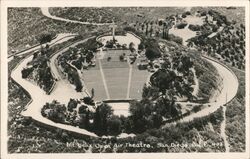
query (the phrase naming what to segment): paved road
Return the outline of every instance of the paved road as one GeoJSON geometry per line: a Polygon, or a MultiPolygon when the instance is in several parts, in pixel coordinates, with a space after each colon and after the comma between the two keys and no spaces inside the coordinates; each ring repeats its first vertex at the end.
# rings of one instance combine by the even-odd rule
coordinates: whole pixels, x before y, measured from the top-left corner
{"type": "MultiPolygon", "coordinates": [[[[47,43],[50,47],[56,44],[61,43],[65,41],[69,41],[68,40],[73,38],[78,34],[64,33],[60,33],[62,34],[58,34],[58,36],[50,42],[48,43],[47,43]]],[[[32,48],[28,49],[27,50],[20,53],[18,53],[18,56],[26,54],[32,51],[35,51],[40,49],[42,47],[39,45],[32,48]]],[[[13,57],[11,54],[8,58],[8,62],[9,61],[13,59],[13,57]]]]}
{"type": "MultiPolygon", "coordinates": [[[[220,63],[205,57],[203,57],[203,58],[211,63],[217,70],[222,79],[222,89],[220,93],[215,99],[216,101],[203,104],[205,105],[210,105],[210,107],[207,107],[198,112],[185,117],[177,122],[187,122],[192,120],[195,118],[202,117],[210,114],[216,111],[217,109],[226,104],[236,96],[238,89],[239,83],[237,78],[235,74],[229,69],[224,65],[220,63]]],[[[169,123],[164,126],[163,127],[163,128],[169,125],[169,123]]],[[[191,104],[198,104],[196,103],[188,103],[191,104]]]]}
{"type": "MultiPolygon", "coordinates": [[[[12,71],[11,76],[14,80],[20,84],[24,89],[28,91],[31,96],[32,100],[33,101],[26,106],[26,110],[22,112],[22,115],[32,117],[33,119],[52,126],[71,131],[91,136],[98,137],[95,134],[84,129],[82,129],[73,126],[56,123],[48,119],[43,117],[41,114],[41,109],[46,102],[51,102],[55,100],[59,101],[60,103],[67,104],[70,98],[81,98],[85,96],[84,94],[80,92],[80,93],[75,91],[74,88],[68,81],[64,80],[59,80],[56,85],[55,90],[49,95],[46,94],[40,87],[33,84],[25,79],[22,78],[22,76],[21,72],[24,67],[26,67],[27,63],[32,60],[33,56],[29,56],[20,63],[16,69],[12,71]]],[[[79,43],[84,42],[89,39],[84,39],[86,40],[81,41],[70,46],[62,50],[56,54],[51,58],[51,68],[52,72],[56,75],[58,75],[58,71],[55,66],[54,61],[58,55],[62,53],[68,49],[68,48],[76,45],[79,43]]]]}
{"type": "MultiPolygon", "coordinates": [[[[55,91],[53,91],[50,95],[46,95],[44,91],[37,86],[29,82],[21,77],[21,71],[27,64],[32,58],[32,55],[20,63],[18,67],[12,72],[11,77],[17,82],[25,89],[29,92],[33,100],[27,107],[27,110],[22,113],[25,116],[30,116],[36,120],[53,126],[58,127],[72,131],[92,136],[96,136],[95,134],[82,129],[77,128],[72,126],[55,123],[43,117],[42,116],[40,111],[42,107],[46,102],[50,102],[55,99],[62,103],[66,104],[70,98],[83,98],[84,94],[75,91],[73,87],[65,80],[59,80],[56,85],[55,91]]],[[[216,102],[208,103],[206,104],[212,105],[196,113],[186,117],[179,121],[180,122],[190,121],[197,117],[205,116],[217,110],[221,106],[225,104],[235,96],[237,92],[238,86],[238,81],[236,76],[228,69],[223,65],[209,59],[206,59],[214,65],[223,79],[223,87],[220,95],[218,95],[216,102]]],[[[56,76],[60,76],[54,62],[57,56],[67,50],[70,47],[68,47],[55,54],[51,59],[51,70],[56,76]]],[[[71,45],[71,47],[76,45],[87,40],[87,39],[79,42],[71,45]]]]}

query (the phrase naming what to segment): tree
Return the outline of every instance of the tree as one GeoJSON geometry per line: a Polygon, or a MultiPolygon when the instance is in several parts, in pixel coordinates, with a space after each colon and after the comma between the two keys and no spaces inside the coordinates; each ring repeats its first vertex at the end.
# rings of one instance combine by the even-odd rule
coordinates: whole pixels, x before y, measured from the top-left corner
{"type": "Polygon", "coordinates": [[[93,99],[95,95],[95,91],[93,87],[91,90],[91,98],[93,99]]]}
{"type": "Polygon", "coordinates": [[[85,112],[78,115],[80,116],[79,127],[82,128],[89,130],[90,126],[90,122],[89,121],[90,117],[89,116],[90,112],[87,110],[85,110],[85,112]]]}
{"type": "Polygon", "coordinates": [[[179,110],[179,106],[175,104],[175,102],[173,99],[169,99],[169,98],[165,96],[166,97],[160,97],[157,101],[155,105],[155,109],[157,113],[155,114],[160,114],[166,118],[174,118],[179,116],[181,112],[179,110]]]}
{"type": "Polygon", "coordinates": [[[79,70],[81,70],[82,66],[82,61],[78,60],[76,60],[71,63],[79,70]]]}
{"type": "Polygon", "coordinates": [[[161,19],[158,23],[159,26],[162,26],[163,24],[163,23],[161,19]]]}
{"type": "MultiPolygon", "coordinates": [[[[169,34],[168,36],[168,40],[176,42],[177,44],[181,44],[182,46],[183,40],[181,37],[173,35],[174,34],[169,34]]],[[[202,38],[200,39],[204,41],[204,39],[202,38]]]]}
{"type": "Polygon", "coordinates": [[[141,30],[144,31],[144,29],[145,25],[143,23],[141,26],[141,30]]]}
{"type": "Polygon", "coordinates": [[[108,119],[107,124],[108,125],[107,128],[107,133],[110,135],[117,135],[121,133],[121,123],[122,125],[120,118],[118,116],[112,115],[114,116],[110,116],[112,117],[108,119]]]}
{"type": "Polygon", "coordinates": [[[113,48],[114,46],[114,41],[112,40],[108,41],[107,40],[105,47],[109,48],[113,48]]]}
{"type": "Polygon", "coordinates": [[[91,61],[94,57],[94,56],[93,52],[89,51],[88,50],[86,57],[86,62],[88,63],[92,62],[91,61]]]}
{"type": "Polygon", "coordinates": [[[184,29],[187,25],[188,24],[183,22],[181,23],[176,25],[177,28],[180,29],[184,29]]]}
{"type": "Polygon", "coordinates": [[[83,100],[84,103],[90,105],[94,105],[95,104],[93,99],[92,98],[87,96],[88,97],[84,97],[83,100]]]}
{"type": "Polygon", "coordinates": [[[143,132],[152,126],[152,124],[149,124],[149,116],[151,115],[153,107],[152,103],[153,102],[148,99],[143,99],[139,102],[137,101],[133,101],[130,103],[130,107],[129,110],[131,114],[130,118],[129,116],[131,122],[130,125],[134,131],[134,132],[141,133],[143,132]]]}
{"type": "Polygon", "coordinates": [[[80,114],[84,114],[88,111],[87,108],[89,108],[85,105],[81,105],[79,108],[78,113],[80,114]]]}
{"type": "Polygon", "coordinates": [[[34,51],[33,58],[32,60],[36,59],[38,57],[38,53],[40,53],[36,51],[35,53],[34,51]]]}
{"type": "Polygon", "coordinates": [[[53,103],[47,104],[44,106],[49,108],[47,109],[51,109],[48,114],[47,117],[49,119],[55,122],[60,123],[64,123],[65,121],[66,116],[65,115],[66,111],[66,107],[63,103],[61,106],[61,104],[54,100],[54,101],[51,102],[53,103]]]}
{"type": "Polygon", "coordinates": [[[152,127],[159,128],[162,124],[163,120],[161,115],[156,113],[155,113],[151,115],[151,119],[150,119],[152,122],[152,127]]]}
{"type": "Polygon", "coordinates": [[[146,37],[148,34],[148,21],[146,24],[146,37]]]}
{"type": "Polygon", "coordinates": [[[73,108],[74,110],[77,106],[77,101],[73,99],[70,98],[70,101],[69,101],[67,106],[68,110],[68,111],[73,112],[73,108]]]}
{"type": "Polygon", "coordinates": [[[198,25],[195,25],[191,24],[187,27],[191,30],[194,31],[200,31],[201,29],[202,28],[198,25]]]}
{"type": "Polygon", "coordinates": [[[161,67],[164,69],[170,69],[171,67],[171,63],[168,59],[164,59],[164,64],[163,62],[161,67]]]}
{"type": "Polygon", "coordinates": [[[174,80],[175,82],[176,75],[174,71],[162,69],[159,69],[158,71],[153,74],[150,78],[150,83],[151,81],[152,86],[154,86],[160,89],[159,90],[164,96],[166,93],[166,89],[168,89],[173,86],[174,80]]]}
{"type": "Polygon", "coordinates": [[[51,41],[52,40],[54,35],[52,34],[54,33],[44,33],[38,36],[40,37],[37,38],[40,44],[43,44],[51,41]]]}
{"type": "Polygon", "coordinates": [[[75,89],[77,92],[81,92],[83,87],[79,76],[77,72],[73,69],[69,68],[67,72],[68,72],[68,78],[70,82],[71,83],[75,85],[75,89]]]}
{"type": "Polygon", "coordinates": [[[136,51],[135,50],[135,45],[132,41],[129,45],[129,50],[132,52],[136,51]]]}
{"type": "Polygon", "coordinates": [[[157,99],[159,96],[159,89],[157,87],[151,86],[146,86],[146,83],[143,88],[142,98],[147,98],[153,100],[157,99]]]}
{"type": "Polygon", "coordinates": [[[100,135],[105,135],[107,134],[107,130],[108,126],[107,123],[108,119],[112,116],[113,112],[112,108],[107,104],[105,103],[103,103],[97,107],[96,110],[95,114],[94,115],[94,128],[93,128],[96,133],[100,135]]]}
{"type": "MultiPolygon", "coordinates": [[[[122,30],[127,31],[136,32],[135,28],[133,27],[128,26],[126,27],[122,30]]],[[[143,26],[144,28],[144,25],[143,26]]]]}
{"type": "Polygon", "coordinates": [[[138,50],[144,50],[145,48],[144,44],[141,42],[138,46],[138,50]]]}
{"type": "Polygon", "coordinates": [[[22,75],[22,79],[23,77],[24,79],[28,77],[33,71],[34,70],[32,66],[31,68],[25,68],[21,71],[22,75]]]}
{"type": "Polygon", "coordinates": [[[152,37],[153,30],[153,26],[151,24],[149,32],[150,33],[150,37],[152,37]]]}
{"type": "Polygon", "coordinates": [[[161,57],[161,53],[159,49],[155,47],[147,47],[146,50],[145,54],[146,56],[149,60],[153,60],[153,59],[161,57]]]}

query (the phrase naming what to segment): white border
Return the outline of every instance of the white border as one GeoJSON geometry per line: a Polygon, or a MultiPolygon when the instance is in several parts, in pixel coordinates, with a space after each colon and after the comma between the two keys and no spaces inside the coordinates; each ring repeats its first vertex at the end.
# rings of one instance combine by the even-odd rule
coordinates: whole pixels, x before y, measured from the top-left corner
{"type": "Polygon", "coordinates": [[[58,158],[56,157],[65,158],[110,158],[108,159],[116,158],[127,158],[131,159],[136,158],[145,158],[149,159],[156,158],[162,158],[171,157],[171,159],[183,158],[190,159],[199,158],[219,159],[223,158],[230,159],[244,159],[249,158],[249,90],[249,1],[238,0],[221,0],[217,1],[213,0],[208,1],[206,0],[178,0],[174,1],[152,0],[128,0],[124,1],[118,0],[96,0],[72,1],[68,0],[60,1],[62,0],[54,1],[43,1],[37,0],[33,1],[29,0],[10,0],[8,1],[1,1],[1,158],[32,158],[36,159],[53,158],[58,158]],[[8,84],[7,73],[7,14],[7,7],[66,7],[64,6],[79,7],[104,6],[109,7],[121,6],[122,7],[136,6],[153,7],[157,6],[160,7],[170,7],[179,6],[177,7],[196,6],[234,6],[245,7],[246,27],[246,71],[245,69],[246,77],[246,152],[242,153],[145,153],[141,154],[137,153],[126,153],[118,154],[114,153],[108,154],[103,153],[101,154],[81,154],[77,153],[63,154],[64,153],[58,154],[7,154],[7,102],[8,104],[7,95],[8,89],[7,82],[8,84]]]}

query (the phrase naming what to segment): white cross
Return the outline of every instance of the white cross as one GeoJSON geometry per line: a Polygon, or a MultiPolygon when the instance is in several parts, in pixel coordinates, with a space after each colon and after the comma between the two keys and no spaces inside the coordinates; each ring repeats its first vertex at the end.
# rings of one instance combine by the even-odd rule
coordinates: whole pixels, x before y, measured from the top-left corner
{"type": "Polygon", "coordinates": [[[114,20],[111,25],[108,27],[112,28],[112,32],[113,40],[115,40],[115,29],[117,26],[116,24],[115,26],[114,20]]]}

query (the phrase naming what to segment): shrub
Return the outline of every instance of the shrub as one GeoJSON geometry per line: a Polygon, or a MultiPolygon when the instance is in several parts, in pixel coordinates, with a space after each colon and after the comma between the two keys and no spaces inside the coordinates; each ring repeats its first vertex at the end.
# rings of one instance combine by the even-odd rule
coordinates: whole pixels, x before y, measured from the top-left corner
{"type": "Polygon", "coordinates": [[[182,18],[186,18],[187,17],[185,13],[183,15],[182,13],[182,18]]]}
{"type": "Polygon", "coordinates": [[[188,28],[193,31],[200,31],[201,29],[202,28],[198,25],[196,25],[190,24],[188,28]]]}
{"type": "Polygon", "coordinates": [[[176,25],[177,28],[180,29],[184,29],[187,25],[187,23],[182,23],[184,22],[181,23],[176,25]]]}
{"type": "Polygon", "coordinates": [[[118,116],[112,115],[114,116],[110,116],[112,117],[108,119],[107,124],[108,125],[107,128],[107,133],[110,135],[117,135],[121,133],[121,123],[122,125],[120,118],[118,116]]]}
{"type": "Polygon", "coordinates": [[[144,44],[141,42],[138,46],[138,50],[144,50],[145,48],[144,44]]]}
{"type": "Polygon", "coordinates": [[[188,11],[184,13],[187,15],[191,15],[191,13],[192,12],[188,11]]]}
{"type": "Polygon", "coordinates": [[[44,33],[40,35],[39,35],[37,39],[38,40],[40,44],[43,44],[51,41],[55,35],[55,33],[44,33]]]}
{"type": "MultiPolygon", "coordinates": [[[[206,16],[207,14],[206,10],[205,12],[204,10],[203,13],[202,11],[200,15],[202,16],[206,16]]],[[[210,13],[209,11],[208,14],[210,13]]]]}
{"type": "Polygon", "coordinates": [[[90,97],[84,97],[83,100],[84,103],[90,105],[94,105],[94,100],[90,97]]]}
{"type": "Polygon", "coordinates": [[[212,30],[214,32],[215,32],[220,28],[216,25],[213,25],[212,30]]]}
{"type": "Polygon", "coordinates": [[[196,113],[201,110],[202,105],[197,105],[193,107],[192,111],[196,113]]]}
{"type": "Polygon", "coordinates": [[[34,69],[32,68],[25,68],[21,71],[22,75],[22,78],[27,78],[30,74],[30,72],[31,74],[34,69]]]}
{"type": "Polygon", "coordinates": [[[76,78],[75,81],[75,83],[74,83],[76,87],[75,89],[77,92],[81,92],[83,87],[81,82],[79,78],[76,78]]]}
{"type": "Polygon", "coordinates": [[[177,43],[182,45],[183,41],[183,39],[181,37],[173,35],[174,34],[169,34],[168,39],[171,41],[173,41],[177,43]]]}
{"type": "Polygon", "coordinates": [[[105,135],[107,134],[107,130],[108,126],[107,123],[109,118],[112,116],[113,112],[112,108],[107,104],[105,103],[103,103],[97,107],[96,110],[95,114],[94,115],[94,128],[93,126],[94,130],[93,131],[97,133],[99,135],[105,135]]]}
{"type": "Polygon", "coordinates": [[[69,99],[71,100],[69,101],[67,106],[68,110],[68,111],[73,112],[73,108],[74,110],[77,106],[77,101],[73,99],[69,99]]]}
{"type": "Polygon", "coordinates": [[[135,28],[128,26],[124,28],[124,31],[127,31],[136,32],[135,28]]]}
{"type": "Polygon", "coordinates": [[[75,60],[77,61],[73,61],[72,64],[79,70],[81,70],[82,66],[82,62],[79,60],[75,60]]]}
{"type": "Polygon", "coordinates": [[[151,60],[152,60],[161,56],[161,54],[158,48],[149,48],[149,46],[146,50],[145,54],[148,59],[151,60]]]}

